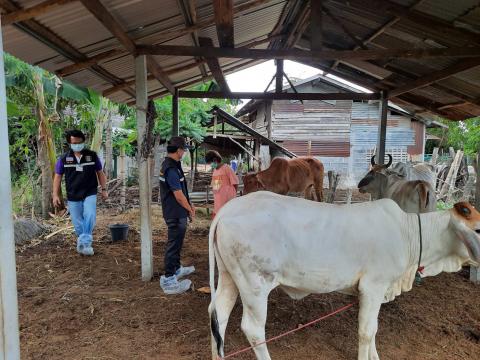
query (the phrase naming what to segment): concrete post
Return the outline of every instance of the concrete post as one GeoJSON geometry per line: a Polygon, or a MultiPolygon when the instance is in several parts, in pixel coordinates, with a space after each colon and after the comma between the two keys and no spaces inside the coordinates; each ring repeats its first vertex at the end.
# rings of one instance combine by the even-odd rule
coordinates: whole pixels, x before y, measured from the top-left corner
{"type": "Polygon", "coordinates": [[[20,360],[20,355],[18,313],[17,290],[14,235],[13,230],[12,207],[11,182],[9,151],[8,128],[6,104],[6,90],[4,69],[3,52],[2,27],[0,22],[0,169],[0,197],[3,203],[0,207],[0,359],[11,360],[20,360]]]}

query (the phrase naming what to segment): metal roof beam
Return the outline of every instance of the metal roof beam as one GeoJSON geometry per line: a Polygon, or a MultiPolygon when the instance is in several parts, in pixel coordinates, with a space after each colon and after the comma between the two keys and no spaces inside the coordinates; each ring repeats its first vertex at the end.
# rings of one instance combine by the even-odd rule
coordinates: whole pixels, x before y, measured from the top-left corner
{"type": "MultiPolygon", "coordinates": [[[[94,17],[102,23],[104,27],[110,31],[125,48],[129,52],[134,55],[136,50],[136,46],[133,40],[129,36],[120,24],[104,6],[99,0],[81,0],[82,4],[91,12],[94,17]]],[[[146,59],[149,72],[168,90],[173,94],[175,89],[170,80],[152,56],[148,55],[146,59]]]]}
{"type": "Polygon", "coordinates": [[[213,0],[213,4],[215,21],[219,43],[220,47],[225,47],[234,48],[234,32],[233,9],[233,0],[213,0]]]}
{"type": "Polygon", "coordinates": [[[370,60],[392,58],[417,58],[440,57],[480,57],[480,47],[466,47],[444,48],[422,49],[415,48],[407,49],[390,49],[360,50],[356,51],[350,50],[332,50],[310,51],[295,49],[257,49],[235,48],[203,47],[182,46],[170,45],[141,45],[137,47],[138,54],[181,56],[195,56],[225,58],[266,59],[312,60],[370,60]]]}
{"type": "Polygon", "coordinates": [[[10,25],[14,23],[32,19],[35,17],[42,15],[62,5],[73,2],[79,0],[48,0],[43,2],[26,9],[22,9],[7,13],[2,15],[2,26],[10,25]]]}

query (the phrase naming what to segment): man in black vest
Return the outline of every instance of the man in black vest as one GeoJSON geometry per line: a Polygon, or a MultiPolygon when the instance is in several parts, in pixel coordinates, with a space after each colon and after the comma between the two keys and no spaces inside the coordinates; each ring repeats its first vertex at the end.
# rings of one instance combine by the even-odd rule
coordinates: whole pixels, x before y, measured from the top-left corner
{"type": "Polygon", "coordinates": [[[109,197],[106,188],[106,177],[102,169],[102,165],[96,153],[92,151],[85,149],[85,135],[79,130],[71,130],[66,132],[66,139],[71,148],[57,162],[55,168],[55,174],[53,186],[53,202],[54,206],[59,206],[61,201],[59,196],[60,192],[62,176],[65,175],[66,190],[67,194],[68,206],[72,222],[74,226],[77,237],[77,252],[83,255],[90,256],[94,255],[92,244],[93,239],[92,235],[96,219],[96,203],[98,180],[102,188],[101,196],[105,200],[109,197]]]}
{"type": "Polygon", "coordinates": [[[162,164],[159,178],[160,180],[160,192],[163,214],[168,230],[168,241],[166,247],[164,260],[165,264],[165,275],[161,275],[160,286],[166,294],[179,294],[188,290],[191,285],[191,281],[187,279],[179,280],[195,271],[194,266],[186,267],[181,266],[180,260],[180,256],[187,227],[187,218],[193,219],[195,215],[195,209],[190,201],[185,178],[181,165],[181,161],[186,149],[190,148],[183,137],[172,137],[167,144],[167,151],[168,155],[162,164]]]}

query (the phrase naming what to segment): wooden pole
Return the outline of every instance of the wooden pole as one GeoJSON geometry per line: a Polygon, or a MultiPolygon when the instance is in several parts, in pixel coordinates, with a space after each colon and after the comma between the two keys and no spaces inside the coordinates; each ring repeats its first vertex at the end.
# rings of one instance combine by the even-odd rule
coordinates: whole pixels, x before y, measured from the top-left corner
{"type": "Polygon", "coordinates": [[[284,66],[284,62],[283,59],[277,59],[276,62],[276,79],[275,92],[277,93],[281,93],[283,89],[283,75],[284,71],[283,70],[284,66]]]}
{"type": "Polygon", "coordinates": [[[140,224],[141,246],[141,257],[142,281],[150,281],[153,275],[152,233],[150,212],[149,208],[151,203],[149,195],[150,195],[149,184],[148,154],[143,154],[141,150],[149,146],[146,143],[146,136],[147,126],[146,122],[147,104],[148,100],[147,95],[147,68],[145,56],[137,56],[135,60],[136,90],[136,104],[138,151],[139,187],[140,209],[140,224]]]}
{"type": "Polygon", "coordinates": [[[175,88],[175,93],[172,98],[172,136],[179,136],[179,93],[178,88],[175,88]]]}
{"type": "Polygon", "coordinates": [[[381,94],[380,109],[380,120],[379,127],[377,148],[376,159],[375,159],[377,164],[384,164],[385,162],[386,134],[387,126],[388,104],[388,96],[386,92],[382,90],[381,94]]]}
{"type": "Polygon", "coordinates": [[[0,198],[4,202],[0,209],[0,325],[0,359],[11,360],[19,360],[20,356],[17,289],[14,234],[13,230],[12,209],[11,180],[9,150],[8,127],[6,104],[6,88],[5,83],[3,43],[2,39],[1,20],[0,23],[0,169],[0,198]]]}

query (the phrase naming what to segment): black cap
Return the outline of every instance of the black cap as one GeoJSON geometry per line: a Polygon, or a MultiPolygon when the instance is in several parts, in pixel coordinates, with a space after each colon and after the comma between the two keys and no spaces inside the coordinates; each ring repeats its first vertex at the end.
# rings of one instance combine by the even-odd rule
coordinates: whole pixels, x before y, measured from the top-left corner
{"type": "Polygon", "coordinates": [[[173,136],[175,137],[170,138],[167,145],[175,147],[186,150],[193,148],[191,146],[187,144],[185,138],[183,137],[177,136],[173,136]]]}

